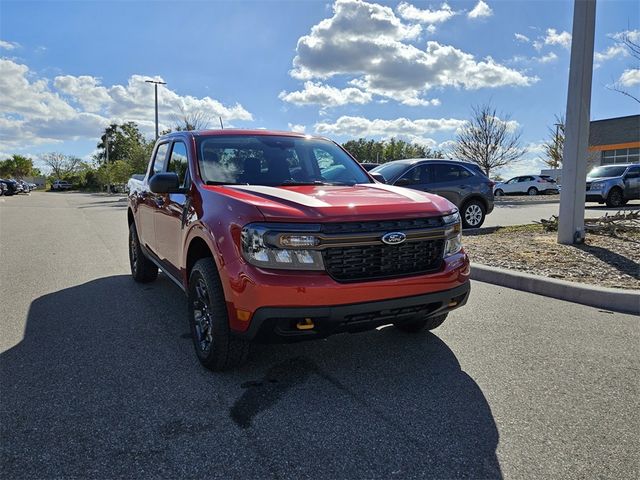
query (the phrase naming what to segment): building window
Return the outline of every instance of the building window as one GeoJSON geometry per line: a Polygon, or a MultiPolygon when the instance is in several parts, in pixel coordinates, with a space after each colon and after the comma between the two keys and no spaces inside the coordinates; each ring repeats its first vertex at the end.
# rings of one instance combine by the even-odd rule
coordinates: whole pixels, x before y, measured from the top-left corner
{"type": "Polygon", "coordinates": [[[639,148],[630,148],[628,149],[621,149],[602,151],[601,164],[604,165],[614,164],[633,163],[637,163],[640,161],[639,154],[639,148]]]}

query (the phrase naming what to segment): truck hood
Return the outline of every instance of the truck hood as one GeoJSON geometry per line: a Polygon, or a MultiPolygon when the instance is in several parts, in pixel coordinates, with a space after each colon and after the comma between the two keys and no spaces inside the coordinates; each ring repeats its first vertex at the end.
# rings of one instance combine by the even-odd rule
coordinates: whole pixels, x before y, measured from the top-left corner
{"type": "Polygon", "coordinates": [[[360,184],[352,186],[296,186],[278,187],[247,185],[207,186],[206,188],[256,206],[268,221],[292,221],[296,222],[333,221],[363,220],[386,218],[414,218],[420,216],[436,216],[451,212],[456,207],[447,200],[438,196],[406,188],[377,184],[360,184]]]}

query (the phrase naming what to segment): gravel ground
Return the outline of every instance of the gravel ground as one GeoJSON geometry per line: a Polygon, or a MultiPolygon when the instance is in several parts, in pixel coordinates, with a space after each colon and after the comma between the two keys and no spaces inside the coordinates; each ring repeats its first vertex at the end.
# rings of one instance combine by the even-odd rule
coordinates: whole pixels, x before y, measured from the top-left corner
{"type": "Polygon", "coordinates": [[[483,230],[465,235],[464,241],[465,247],[473,262],[503,268],[523,271],[528,273],[576,282],[592,284],[607,287],[627,289],[640,289],[640,233],[623,238],[616,238],[592,234],[587,236],[585,244],[580,246],[561,245],[556,243],[557,233],[544,233],[539,225],[526,225],[524,226],[499,228],[495,230],[483,230]]]}

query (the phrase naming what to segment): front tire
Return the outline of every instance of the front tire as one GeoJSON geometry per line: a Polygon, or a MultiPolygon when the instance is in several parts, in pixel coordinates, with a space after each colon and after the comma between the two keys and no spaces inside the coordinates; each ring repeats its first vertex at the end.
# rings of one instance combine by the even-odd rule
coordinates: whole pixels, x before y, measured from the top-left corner
{"type": "Polygon", "coordinates": [[[476,200],[471,200],[463,205],[461,212],[462,219],[462,223],[464,228],[479,228],[483,223],[485,219],[486,214],[484,205],[480,201],[476,200]]]}
{"type": "Polygon", "coordinates": [[[500,189],[498,189],[494,192],[494,196],[498,196],[499,197],[504,195],[504,191],[500,189]]]}
{"type": "Polygon", "coordinates": [[[216,266],[212,258],[204,258],[196,262],[190,274],[188,296],[188,310],[191,333],[197,356],[202,365],[213,371],[224,371],[239,366],[245,362],[249,354],[250,342],[234,336],[230,330],[227,307],[223,290],[216,266]]]}
{"type": "Polygon", "coordinates": [[[419,333],[425,330],[430,331],[440,326],[446,319],[448,315],[446,313],[441,315],[424,319],[407,322],[394,323],[394,326],[398,329],[406,333],[414,334],[419,333]]]}
{"type": "Polygon", "coordinates": [[[535,187],[530,187],[527,192],[528,195],[530,196],[534,196],[538,195],[539,192],[538,191],[535,187]]]}
{"type": "Polygon", "coordinates": [[[129,257],[132,276],[136,282],[143,283],[148,283],[156,280],[158,273],[158,267],[146,257],[141,247],[137,233],[136,227],[134,222],[131,222],[129,229],[129,257]]]}
{"type": "Polygon", "coordinates": [[[624,201],[623,194],[620,188],[614,187],[610,191],[606,199],[606,205],[611,208],[618,208],[624,206],[625,202],[624,201]]]}

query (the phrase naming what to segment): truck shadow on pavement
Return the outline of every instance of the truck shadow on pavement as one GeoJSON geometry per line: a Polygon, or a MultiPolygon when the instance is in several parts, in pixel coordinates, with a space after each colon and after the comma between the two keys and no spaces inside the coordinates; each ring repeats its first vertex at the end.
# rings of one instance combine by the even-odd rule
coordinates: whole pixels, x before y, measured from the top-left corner
{"type": "Polygon", "coordinates": [[[2,478],[40,478],[63,477],[102,478],[130,477],[288,478],[503,478],[495,452],[500,438],[488,403],[476,382],[461,369],[458,360],[447,344],[431,333],[411,336],[389,328],[356,335],[343,335],[304,344],[256,346],[249,363],[237,371],[217,375],[202,368],[195,358],[185,317],[186,303],[178,290],[162,275],[154,285],[140,286],[127,275],[107,277],[45,295],[31,302],[23,341],[0,355],[0,420],[2,437],[0,471],[2,478]]]}

